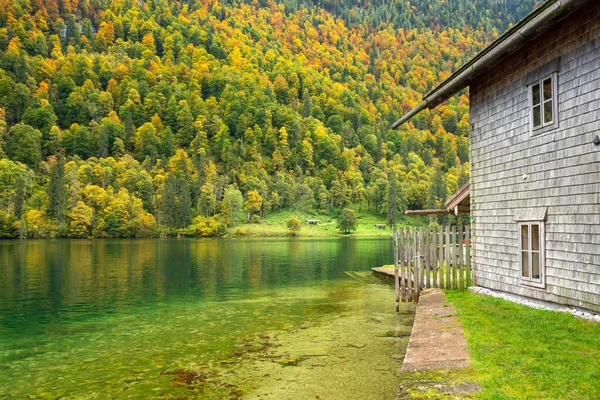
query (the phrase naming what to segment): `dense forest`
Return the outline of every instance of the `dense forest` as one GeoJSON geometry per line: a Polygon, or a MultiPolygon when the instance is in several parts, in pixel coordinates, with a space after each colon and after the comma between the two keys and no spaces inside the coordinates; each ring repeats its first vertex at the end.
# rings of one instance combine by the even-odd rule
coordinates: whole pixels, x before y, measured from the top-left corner
{"type": "Polygon", "coordinates": [[[420,98],[509,26],[535,7],[535,1],[465,0],[320,1],[112,0],[0,0],[0,237],[137,237],[174,234],[210,236],[222,234],[243,221],[259,221],[280,208],[335,215],[347,207],[384,215],[396,215],[406,208],[440,207],[447,195],[468,179],[468,97],[465,92],[432,111],[422,113],[399,131],[389,130],[391,122],[416,105],[420,98]]]}

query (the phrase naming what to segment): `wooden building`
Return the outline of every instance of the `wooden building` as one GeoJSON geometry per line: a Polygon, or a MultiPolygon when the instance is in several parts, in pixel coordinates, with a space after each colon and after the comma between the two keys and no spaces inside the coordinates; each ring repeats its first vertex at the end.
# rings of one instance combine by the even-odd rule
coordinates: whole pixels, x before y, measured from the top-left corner
{"type": "Polygon", "coordinates": [[[600,312],[600,0],[548,0],[425,97],[422,103],[394,124],[397,128],[425,108],[433,108],[466,87],[470,87],[470,156],[471,168],[469,197],[473,236],[474,281],[478,286],[600,312]]]}

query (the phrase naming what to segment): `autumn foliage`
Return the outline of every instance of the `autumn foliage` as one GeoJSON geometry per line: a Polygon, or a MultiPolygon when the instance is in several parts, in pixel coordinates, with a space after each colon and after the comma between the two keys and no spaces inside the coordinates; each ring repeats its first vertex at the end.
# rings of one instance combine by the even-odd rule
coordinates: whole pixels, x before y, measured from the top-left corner
{"type": "Polygon", "coordinates": [[[272,211],[283,208],[337,214],[350,204],[386,215],[389,172],[394,170],[406,208],[437,206],[468,177],[468,96],[462,93],[434,111],[423,112],[399,131],[389,130],[390,123],[419,103],[420,98],[516,19],[534,6],[532,1],[521,2],[514,10],[487,0],[479,7],[465,1],[454,11],[446,2],[435,1],[428,6],[406,2],[326,2],[122,0],[96,1],[59,0],[19,1],[0,0],[0,237],[139,237],[167,234],[218,235],[244,221],[258,221],[272,211]],[[448,22],[450,14],[456,10],[465,26],[448,22]]]}

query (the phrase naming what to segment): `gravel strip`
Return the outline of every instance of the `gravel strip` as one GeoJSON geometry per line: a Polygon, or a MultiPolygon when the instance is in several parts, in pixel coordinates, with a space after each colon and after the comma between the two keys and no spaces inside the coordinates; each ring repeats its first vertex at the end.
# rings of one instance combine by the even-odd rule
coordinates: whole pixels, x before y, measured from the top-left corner
{"type": "Polygon", "coordinates": [[[600,315],[587,311],[567,306],[555,304],[527,298],[513,294],[505,293],[481,287],[469,287],[469,290],[475,293],[492,296],[492,297],[501,298],[515,303],[533,308],[553,311],[570,313],[579,318],[600,323],[600,315]]]}

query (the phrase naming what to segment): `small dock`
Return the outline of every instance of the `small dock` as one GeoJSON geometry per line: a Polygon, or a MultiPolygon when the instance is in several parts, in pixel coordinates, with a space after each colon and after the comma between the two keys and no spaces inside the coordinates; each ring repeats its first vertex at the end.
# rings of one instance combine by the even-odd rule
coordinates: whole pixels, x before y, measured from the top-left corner
{"type": "Polygon", "coordinates": [[[377,267],[375,268],[371,268],[372,271],[378,274],[393,278],[394,278],[394,270],[393,268],[385,267],[377,267]]]}

